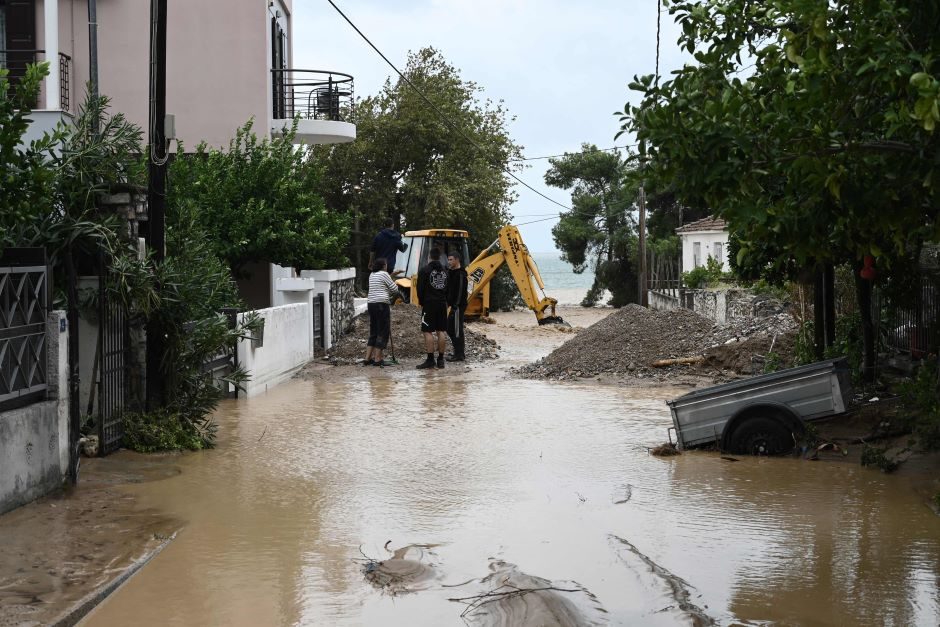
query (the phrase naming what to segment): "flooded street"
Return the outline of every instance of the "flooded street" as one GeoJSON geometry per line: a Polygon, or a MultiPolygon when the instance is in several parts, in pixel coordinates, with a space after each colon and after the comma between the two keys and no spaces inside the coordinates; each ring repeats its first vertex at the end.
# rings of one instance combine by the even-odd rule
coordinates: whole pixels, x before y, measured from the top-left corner
{"type": "Polygon", "coordinates": [[[493,330],[503,348],[499,362],[423,374],[409,364],[383,370],[345,367],[319,380],[295,380],[259,397],[223,403],[217,413],[221,436],[216,450],[163,459],[182,472],[166,479],[124,487],[143,504],[181,521],[183,529],[169,546],[85,620],[84,625],[442,625],[495,624],[531,624],[644,624],[937,625],[940,620],[940,522],[904,479],[850,464],[781,459],[722,460],[716,453],[694,453],[668,458],[651,457],[646,448],[662,442],[671,423],[665,401],[683,391],[511,379],[505,369],[560,341],[541,331],[510,346],[506,326],[493,330]],[[474,598],[503,584],[564,590],[506,597],[507,602],[473,607],[474,598]],[[415,575],[389,586],[374,570],[400,548],[415,575]],[[551,610],[564,617],[549,622],[551,610]]]}

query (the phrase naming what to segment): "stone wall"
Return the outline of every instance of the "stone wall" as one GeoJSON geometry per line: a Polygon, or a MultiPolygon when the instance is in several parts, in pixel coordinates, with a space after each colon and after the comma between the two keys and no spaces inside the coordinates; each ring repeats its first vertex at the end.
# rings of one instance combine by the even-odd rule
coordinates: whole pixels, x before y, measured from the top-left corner
{"type": "Polygon", "coordinates": [[[786,311],[783,303],[767,296],[756,294],[748,290],[735,288],[723,290],[701,289],[685,289],[681,296],[681,303],[683,307],[690,309],[718,324],[729,324],[737,320],[767,317],[786,311]]]}

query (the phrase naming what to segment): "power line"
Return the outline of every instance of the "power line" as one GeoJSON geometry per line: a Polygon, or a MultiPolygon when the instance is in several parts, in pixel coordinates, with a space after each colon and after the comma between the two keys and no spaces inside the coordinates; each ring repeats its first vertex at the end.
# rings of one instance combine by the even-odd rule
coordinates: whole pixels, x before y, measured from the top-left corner
{"type": "Polygon", "coordinates": [[[662,0],[656,0],[657,4],[656,35],[656,46],[655,69],[655,86],[658,90],[659,82],[660,51],[661,20],[662,0]]]}
{"type": "Polygon", "coordinates": [[[630,144],[623,146],[615,146],[610,148],[587,150],[581,150],[573,152],[568,152],[561,154],[533,157],[527,157],[515,159],[510,159],[510,161],[520,161],[539,160],[563,157],[578,154],[587,154],[595,152],[606,152],[631,148],[636,146],[639,144],[630,144]]]}
{"type": "MultiPolygon", "coordinates": [[[[486,155],[486,151],[453,122],[404,74],[391,62],[351,20],[332,0],[327,0],[331,5],[342,17],[360,36],[400,77],[406,84],[414,90],[441,119],[444,123],[457,133],[481,153],[486,155]]],[[[530,185],[517,176],[506,166],[500,166],[503,171],[525,187],[548,201],[569,211],[574,209],[553,199],[530,185]]]]}

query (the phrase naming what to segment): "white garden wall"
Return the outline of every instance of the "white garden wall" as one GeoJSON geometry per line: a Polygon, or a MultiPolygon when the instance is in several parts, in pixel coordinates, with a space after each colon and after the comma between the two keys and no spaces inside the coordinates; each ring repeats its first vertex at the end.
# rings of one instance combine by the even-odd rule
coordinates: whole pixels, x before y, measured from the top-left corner
{"type": "MultiPolygon", "coordinates": [[[[289,379],[305,364],[313,358],[312,328],[309,303],[284,305],[255,311],[264,321],[263,339],[261,343],[247,339],[239,342],[238,349],[238,363],[250,374],[250,379],[246,384],[245,394],[249,397],[265,392],[269,389],[289,379]]],[[[248,313],[241,313],[238,321],[243,322],[248,313]]]]}

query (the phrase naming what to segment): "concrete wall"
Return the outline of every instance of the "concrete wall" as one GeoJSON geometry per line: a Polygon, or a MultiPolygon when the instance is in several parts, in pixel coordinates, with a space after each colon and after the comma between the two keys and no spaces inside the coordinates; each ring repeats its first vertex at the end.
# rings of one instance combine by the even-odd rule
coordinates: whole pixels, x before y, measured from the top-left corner
{"type": "Polygon", "coordinates": [[[47,382],[49,389],[46,400],[18,409],[0,413],[0,514],[22,505],[55,489],[62,484],[68,467],[68,363],[67,357],[68,333],[62,323],[65,319],[65,312],[51,312],[47,318],[47,382]]]}
{"type": "Polygon", "coordinates": [[[704,266],[709,256],[717,259],[715,252],[715,244],[720,242],[722,250],[721,254],[722,270],[726,272],[730,270],[727,261],[727,247],[729,235],[727,231],[702,231],[702,232],[680,233],[682,245],[682,272],[688,272],[696,267],[694,256],[694,244],[698,243],[701,251],[698,266],[704,266]]]}
{"type": "Polygon", "coordinates": [[[649,308],[655,310],[661,310],[666,311],[676,309],[681,306],[679,297],[652,290],[648,290],[648,298],[649,308]]]}
{"type": "Polygon", "coordinates": [[[726,324],[735,320],[770,316],[783,313],[786,309],[783,303],[774,299],[760,296],[744,289],[711,290],[707,289],[684,289],[681,296],[682,306],[712,320],[718,324],[726,324]]]}
{"type": "MultiPolygon", "coordinates": [[[[240,340],[238,347],[238,363],[249,372],[251,378],[246,385],[246,393],[248,397],[262,393],[292,377],[297,370],[313,358],[312,326],[310,309],[307,304],[290,304],[255,311],[265,322],[262,346],[256,346],[252,340],[240,340]]],[[[247,314],[238,315],[241,323],[247,314]]]]}

